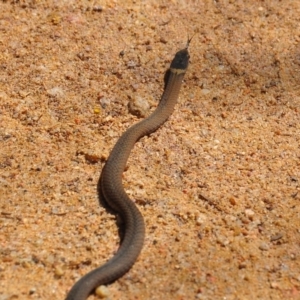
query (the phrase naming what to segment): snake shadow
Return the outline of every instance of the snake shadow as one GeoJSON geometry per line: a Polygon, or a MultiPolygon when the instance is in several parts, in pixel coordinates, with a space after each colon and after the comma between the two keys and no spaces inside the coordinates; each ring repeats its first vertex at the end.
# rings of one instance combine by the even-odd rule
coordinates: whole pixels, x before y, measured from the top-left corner
{"type": "Polygon", "coordinates": [[[102,188],[101,186],[102,174],[101,172],[97,185],[97,189],[99,205],[105,208],[106,211],[110,214],[115,216],[116,220],[116,224],[118,228],[118,234],[120,239],[120,243],[121,245],[125,232],[125,225],[119,213],[111,208],[108,203],[107,203],[103,194],[102,188]]]}

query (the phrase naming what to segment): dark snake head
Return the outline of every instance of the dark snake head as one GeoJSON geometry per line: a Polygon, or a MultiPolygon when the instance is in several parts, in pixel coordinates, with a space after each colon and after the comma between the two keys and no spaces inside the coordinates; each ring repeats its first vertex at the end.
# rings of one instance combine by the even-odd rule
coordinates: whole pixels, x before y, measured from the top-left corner
{"type": "Polygon", "coordinates": [[[186,70],[188,66],[189,62],[190,55],[189,54],[188,49],[187,47],[177,52],[173,60],[172,60],[170,68],[173,69],[186,70]]]}

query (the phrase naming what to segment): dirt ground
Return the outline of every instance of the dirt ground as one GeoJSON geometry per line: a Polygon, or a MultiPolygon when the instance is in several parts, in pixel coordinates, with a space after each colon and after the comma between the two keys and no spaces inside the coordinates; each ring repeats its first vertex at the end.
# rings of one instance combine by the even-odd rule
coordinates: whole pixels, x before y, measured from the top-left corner
{"type": "Polygon", "coordinates": [[[139,119],[128,112],[128,101],[137,98],[146,100],[154,111],[162,93],[164,74],[176,52],[185,46],[187,37],[196,33],[190,45],[191,62],[173,115],[158,131],[137,143],[128,162],[128,168],[124,173],[124,187],[143,214],[146,224],[145,245],[137,262],[127,274],[109,286],[107,299],[227,299],[300,299],[300,18],[300,1],[279,0],[119,1],[24,1],[0,1],[0,296],[0,300],[19,299],[63,299],[75,281],[110,258],[119,246],[117,218],[99,205],[96,186],[105,160],[119,136],[139,119]]]}

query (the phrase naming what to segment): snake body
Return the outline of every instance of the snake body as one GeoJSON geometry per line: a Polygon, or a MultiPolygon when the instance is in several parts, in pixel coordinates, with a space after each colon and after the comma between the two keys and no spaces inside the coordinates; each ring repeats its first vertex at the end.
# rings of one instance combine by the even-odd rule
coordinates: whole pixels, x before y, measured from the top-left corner
{"type": "Polygon", "coordinates": [[[172,113],[178,98],[183,78],[188,66],[189,60],[188,46],[190,39],[185,48],[177,52],[165,77],[165,88],[158,106],[154,112],[148,117],[129,128],[118,140],[111,152],[102,171],[99,183],[99,190],[100,195],[109,206],[121,216],[125,227],[125,232],[120,247],[115,255],[103,265],[87,274],[78,281],[77,281],[68,294],[66,300],[84,300],[92,293],[94,289],[100,285],[111,283],[125,274],[130,269],[137,259],[143,246],[145,231],[145,227],[143,217],[138,209],[125,192],[122,183],[122,174],[125,168],[127,160],[134,145],[140,138],[157,130],[168,118],[172,113]]]}

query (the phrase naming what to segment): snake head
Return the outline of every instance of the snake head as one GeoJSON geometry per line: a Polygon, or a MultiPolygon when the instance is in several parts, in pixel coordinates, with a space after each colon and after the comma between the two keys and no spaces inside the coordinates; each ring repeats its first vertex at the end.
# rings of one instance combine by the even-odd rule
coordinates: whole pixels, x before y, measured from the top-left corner
{"type": "Polygon", "coordinates": [[[181,50],[176,53],[174,58],[171,63],[170,69],[186,70],[188,66],[189,62],[190,55],[189,54],[187,46],[186,48],[185,48],[181,50]]]}

